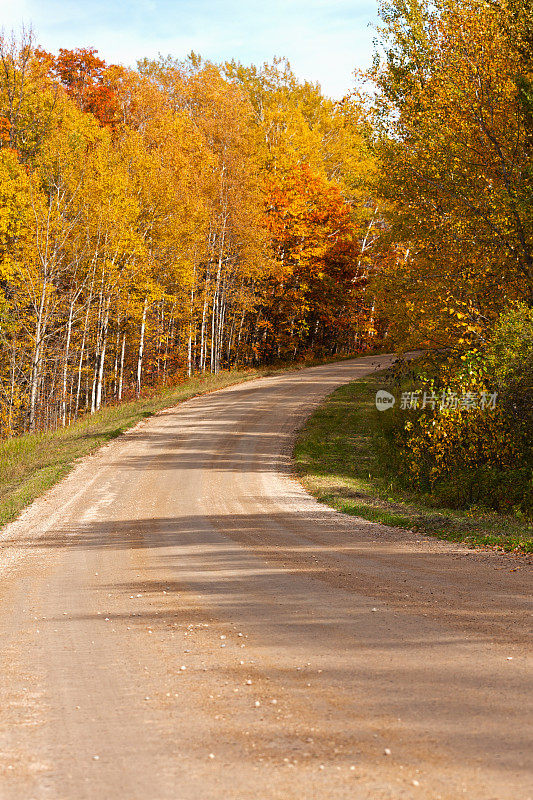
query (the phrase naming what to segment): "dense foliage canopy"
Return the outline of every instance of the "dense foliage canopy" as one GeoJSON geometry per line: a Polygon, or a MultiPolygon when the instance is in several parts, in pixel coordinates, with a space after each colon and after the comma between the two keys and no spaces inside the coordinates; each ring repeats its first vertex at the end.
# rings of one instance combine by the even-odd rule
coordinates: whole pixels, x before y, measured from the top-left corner
{"type": "Polygon", "coordinates": [[[3,434],[65,425],[83,411],[98,409],[103,402],[178,380],[183,374],[273,360],[356,351],[375,338],[372,303],[366,292],[369,272],[367,229],[373,213],[364,178],[372,165],[364,129],[348,107],[326,100],[317,86],[297,81],[286,61],[249,69],[234,63],[216,66],[192,54],[184,63],[167,58],[140,61],[136,71],[106,64],[92,48],[48,54],[24,35],[21,41],[2,39],[0,45],[0,429],[3,434]]]}
{"type": "MultiPolygon", "coordinates": [[[[533,12],[531,0],[382,0],[378,47],[373,68],[363,77],[371,85],[336,103],[323,96],[318,85],[299,81],[283,58],[258,68],[205,62],[193,53],[185,60],[140,60],[136,70],[106,64],[92,48],[48,54],[27,37],[0,40],[0,434],[54,428],[108,402],[178,381],[183,375],[272,361],[356,353],[385,342],[390,349],[417,347],[446,356],[439,380],[467,390],[468,380],[490,388],[495,330],[523,330],[533,297],[533,12]]],[[[522,417],[529,414],[531,347],[523,356],[520,377],[509,372],[499,390],[511,405],[509,385],[520,385],[522,417]]],[[[472,434],[473,414],[451,422],[455,437],[478,448],[485,418],[472,434]]],[[[439,426],[432,423],[416,443],[411,433],[408,448],[433,460],[439,426]]],[[[486,451],[499,448],[518,415],[500,410],[486,451]]],[[[527,441],[521,421],[512,441],[527,441]]],[[[452,441],[446,429],[440,439],[452,441]]]]}

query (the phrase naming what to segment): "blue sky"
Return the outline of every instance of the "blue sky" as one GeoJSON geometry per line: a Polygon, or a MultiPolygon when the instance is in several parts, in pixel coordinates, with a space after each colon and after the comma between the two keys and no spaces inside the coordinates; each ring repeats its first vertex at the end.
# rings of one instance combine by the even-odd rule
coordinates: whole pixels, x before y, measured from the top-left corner
{"type": "Polygon", "coordinates": [[[287,56],[298,77],[320,82],[325,93],[333,97],[340,97],[354,85],[352,74],[355,67],[365,67],[370,63],[378,0],[247,0],[96,0],[0,0],[0,24],[6,30],[19,27],[21,22],[32,26],[41,45],[54,52],[60,47],[95,46],[106,60],[131,65],[139,58],[156,56],[159,52],[183,59],[192,49],[205,58],[217,61],[234,58],[246,64],[268,62],[275,56],[287,56]]]}

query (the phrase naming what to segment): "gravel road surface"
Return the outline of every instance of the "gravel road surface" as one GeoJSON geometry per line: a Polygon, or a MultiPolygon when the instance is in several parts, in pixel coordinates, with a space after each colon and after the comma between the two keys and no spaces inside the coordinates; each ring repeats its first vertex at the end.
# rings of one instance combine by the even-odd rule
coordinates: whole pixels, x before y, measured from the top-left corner
{"type": "Polygon", "coordinates": [[[289,474],[294,432],[321,399],[342,384],[392,362],[393,356],[377,356],[317,367],[249,382],[187,401],[148,420],[80,463],[73,472],[2,532],[0,544],[0,799],[5,800],[408,800],[526,800],[533,797],[531,722],[531,652],[528,647],[531,566],[526,558],[472,550],[342,515],[315,502],[289,474]]]}

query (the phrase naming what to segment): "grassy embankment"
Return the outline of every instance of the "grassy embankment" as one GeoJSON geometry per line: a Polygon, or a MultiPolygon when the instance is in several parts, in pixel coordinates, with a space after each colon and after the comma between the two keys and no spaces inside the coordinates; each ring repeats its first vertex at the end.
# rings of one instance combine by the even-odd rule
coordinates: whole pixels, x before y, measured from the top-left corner
{"type": "Polygon", "coordinates": [[[504,515],[478,508],[463,510],[437,506],[430,497],[418,494],[398,485],[387,462],[387,449],[381,440],[382,430],[374,402],[376,390],[383,387],[380,376],[376,375],[344,386],[334,392],[310,418],[300,433],[295,450],[296,471],[306,489],[320,501],[342,512],[391,526],[396,526],[479,547],[497,547],[507,551],[533,552],[533,528],[518,516],[504,515]]]}

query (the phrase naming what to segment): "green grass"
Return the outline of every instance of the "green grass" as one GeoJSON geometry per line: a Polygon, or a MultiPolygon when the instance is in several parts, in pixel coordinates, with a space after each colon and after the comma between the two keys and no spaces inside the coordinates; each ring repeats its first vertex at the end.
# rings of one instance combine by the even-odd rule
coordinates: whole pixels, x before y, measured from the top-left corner
{"type": "Polygon", "coordinates": [[[432,498],[399,488],[388,476],[389,470],[383,460],[386,456],[386,448],[379,446],[380,429],[374,404],[375,392],[384,385],[378,374],[342,387],[332,394],[310,418],[300,433],[295,449],[295,469],[304,487],[320,501],[342,512],[387,525],[414,530],[454,542],[464,542],[471,546],[498,548],[506,551],[533,552],[533,528],[520,517],[500,514],[482,509],[459,510],[435,505],[432,498]]]}

